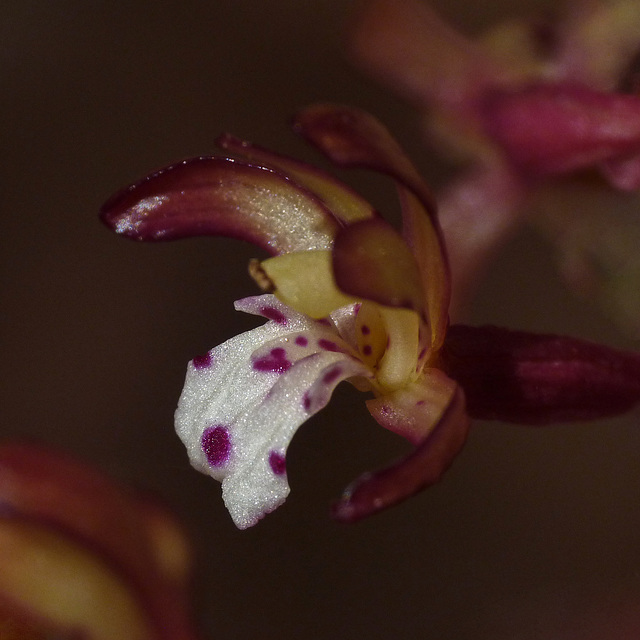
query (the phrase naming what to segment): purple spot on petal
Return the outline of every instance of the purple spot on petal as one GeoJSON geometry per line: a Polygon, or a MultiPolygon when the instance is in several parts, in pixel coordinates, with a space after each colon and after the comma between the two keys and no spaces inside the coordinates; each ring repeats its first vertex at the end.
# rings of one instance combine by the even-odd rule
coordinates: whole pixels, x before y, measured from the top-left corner
{"type": "Polygon", "coordinates": [[[332,352],[341,352],[341,350],[336,343],[329,340],[323,339],[318,340],[318,345],[321,349],[332,352]]]}
{"type": "Polygon", "coordinates": [[[320,318],[322,319],[318,319],[317,322],[318,323],[322,325],[331,327],[332,325],[331,321],[327,318],[320,318]]]}
{"type": "Polygon", "coordinates": [[[263,307],[260,311],[263,316],[275,322],[283,325],[287,325],[287,318],[282,312],[275,308],[271,307],[263,307]]]}
{"type": "Polygon", "coordinates": [[[282,348],[275,348],[271,350],[270,355],[254,360],[253,365],[254,370],[264,372],[284,373],[291,368],[292,364],[286,357],[286,351],[282,348]]]}
{"type": "Polygon", "coordinates": [[[370,328],[366,325],[362,325],[361,327],[361,331],[363,335],[369,335],[370,333],[370,328]]]}
{"type": "Polygon", "coordinates": [[[210,353],[206,353],[206,354],[194,357],[192,361],[194,368],[198,370],[205,369],[211,366],[212,362],[212,358],[210,353]]]}
{"type": "Polygon", "coordinates": [[[416,402],[416,406],[421,406],[425,404],[425,400],[420,400],[416,402]]]}
{"type": "Polygon", "coordinates": [[[306,347],[308,344],[308,339],[304,336],[300,335],[296,337],[295,342],[298,346],[306,347]]]}
{"type": "Polygon", "coordinates": [[[216,425],[205,429],[201,439],[201,445],[202,449],[205,454],[208,461],[211,466],[219,466],[225,463],[229,457],[231,446],[228,429],[221,425],[216,425]]]}
{"type": "Polygon", "coordinates": [[[420,360],[426,355],[427,349],[425,346],[420,352],[418,356],[418,360],[420,360]]]}
{"type": "Polygon", "coordinates": [[[330,384],[336,380],[342,373],[342,368],[338,366],[333,368],[324,375],[322,381],[326,384],[330,384]]]}
{"type": "Polygon", "coordinates": [[[386,416],[390,415],[391,411],[391,408],[387,405],[383,405],[380,410],[380,413],[385,416],[386,416]]]}
{"type": "Polygon", "coordinates": [[[372,349],[371,345],[364,345],[362,349],[362,351],[363,355],[368,356],[370,356],[372,353],[372,349]]]}
{"type": "Polygon", "coordinates": [[[285,457],[282,453],[272,450],[269,454],[268,462],[272,470],[275,475],[282,475],[286,473],[286,461],[285,457]]]}
{"type": "Polygon", "coordinates": [[[360,311],[362,304],[360,303],[356,303],[354,306],[354,312],[356,316],[360,311]]]}
{"type": "Polygon", "coordinates": [[[311,406],[311,398],[308,392],[305,392],[302,401],[303,408],[307,411],[309,411],[311,406]]]}

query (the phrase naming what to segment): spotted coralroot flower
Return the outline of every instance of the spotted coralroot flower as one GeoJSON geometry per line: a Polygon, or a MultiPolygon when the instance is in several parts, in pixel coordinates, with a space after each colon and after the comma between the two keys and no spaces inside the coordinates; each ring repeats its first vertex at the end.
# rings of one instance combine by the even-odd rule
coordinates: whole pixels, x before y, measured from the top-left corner
{"type": "Polygon", "coordinates": [[[195,640],[187,604],[188,546],[180,528],[165,510],[147,498],[132,494],[91,468],[59,453],[33,445],[11,443],[0,445],[0,637],[10,639],[68,639],[195,640]]]}
{"type": "MultiPolygon", "coordinates": [[[[640,188],[640,107],[638,58],[640,50],[640,3],[634,0],[569,0],[562,18],[512,19],[495,26],[477,40],[466,36],[445,22],[427,3],[419,0],[370,0],[354,18],[349,44],[356,65],[415,104],[424,115],[427,128],[441,152],[465,160],[465,168],[439,195],[440,217],[452,261],[456,295],[463,295],[496,245],[533,209],[540,210],[534,220],[557,242],[563,269],[572,284],[590,284],[589,294],[601,296],[604,307],[615,316],[626,313],[628,305],[620,293],[624,277],[637,281],[635,257],[624,249],[626,230],[614,238],[599,232],[601,209],[592,211],[593,189],[584,190],[584,198],[567,203],[563,190],[566,178],[589,169],[592,183],[598,171],[601,191],[631,191],[640,188]],[[563,205],[580,211],[580,215],[564,218],[558,211],[563,205]],[[539,202],[533,198],[541,187],[556,189],[539,202]],[[621,246],[618,257],[611,255],[611,240],[621,246]]],[[[619,223],[614,211],[609,211],[609,226],[619,223]]]]}
{"type": "Polygon", "coordinates": [[[429,190],[393,138],[372,116],[353,108],[319,104],[301,112],[294,128],[339,165],[368,167],[395,179],[402,207],[403,229],[400,235],[365,200],[325,172],[226,135],[218,143],[240,159],[201,157],[168,167],[115,195],[102,209],[103,221],[118,233],[139,240],[162,240],[207,234],[220,234],[246,239],[273,256],[249,266],[256,281],[267,293],[235,302],[238,310],[265,318],[267,323],[230,340],[191,361],[176,414],[176,429],[187,448],[193,466],[222,482],[224,500],[238,528],[248,527],[283,503],[289,491],[285,463],[287,446],[298,427],[327,404],[336,385],[345,380],[372,396],[365,404],[378,424],[403,436],[416,446],[407,458],[382,471],[364,475],[348,489],[332,511],[337,520],[354,521],[392,505],[437,481],[464,445],[471,415],[536,424],[609,415],[628,409],[640,399],[640,357],[569,339],[525,334],[493,328],[448,327],[450,280],[445,248],[429,190]]]}

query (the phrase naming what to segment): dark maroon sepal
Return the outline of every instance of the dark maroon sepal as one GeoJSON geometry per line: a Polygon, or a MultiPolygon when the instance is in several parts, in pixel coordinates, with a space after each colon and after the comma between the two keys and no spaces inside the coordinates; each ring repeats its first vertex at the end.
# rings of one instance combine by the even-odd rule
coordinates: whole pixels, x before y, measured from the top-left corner
{"type": "Polygon", "coordinates": [[[197,157],[175,164],[154,173],[115,194],[101,207],[100,218],[107,226],[118,234],[137,240],[160,241],[207,235],[217,235],[237,238],[257,245],[272,255],[297,250],[330,247],[339,225],[329,210],[315,195],[278,172],[270,169],[222,157],[197,157]]]}
{"type": "Polygon", "coordinates": [[[448,406],[431,432],[408,456],[389,467],[373,473],[366,473],[354,481],[345,491],[341,499],[332,505],[331,516],[338,521],[348,523],[355,522],[393,506],[438,482],[460,452],[466,441],[470,424],[469,418],[465,410],[465,401],[463,392],[457,388],[448,406]]]}
{"type": "Polygon", "coordinates": [[[640,402],[640,354],[618,350],[582,340],[546,334],[535,334],[509,330],[491,326],[478,327],[455,325],[449,328],[441,355],[441,366],[448,375],[459,383],[465,392],[468,412],[472,418],[493,419],[525,424],[547,424],[556,422],[595,419],[623,413],[640,402]]]}
{"type": "Polygon", "coordinates": [[[428,215],[435,221],[437,207],[434,197],[409,159],[393,136],[379,121],[366,111],[349,106],[327,103],[320,103],[309,106],[297,113],[293,120],[293,130],[313,145],[333,162],[339,166],[368,169],[388,175],[411,190],[421,202],[428,215]]]}

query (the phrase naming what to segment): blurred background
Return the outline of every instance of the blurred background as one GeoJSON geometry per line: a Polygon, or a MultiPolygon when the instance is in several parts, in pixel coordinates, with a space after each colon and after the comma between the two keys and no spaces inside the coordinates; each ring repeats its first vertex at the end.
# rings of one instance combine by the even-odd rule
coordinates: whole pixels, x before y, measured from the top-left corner
{"type": "MultiPolygon", "coordinates": [[[[256,250],[237,241],[210,238],[155,245],[138,244],[113,236],[97,219],[98,207],[114,191],[157,168],[188,156],[213,153],[215,136],[225,131],[313,162],[318,157],[287,130],[287,118],[299,108],[315,101],[341,101],[369,109],[389,126],[435,186],[446,180],[448,169],[424,141],[416,113],[353,69],[344,55],[343,37],[352,2],[341,0],[109,2],[98,0],[4,0],[0,9],[1,145],[3,156],[0,279],[1,400],[4,438],[33,438],[59,446],[96,464],[118,479],[161,495],[185,524],[196,549],[194,601],[202,629],[209,638],[325,639],[442,638],[569,638],[595,617],[607,621],[614,639],[619,605],[640,607],[640,413],[593,423],[534,429],[496,423],[476,423],[467,446],[441,484],[398,507],[355,526],[339,526],[328,518],[328,506],[358,474],[384,465],[404,451],[404,444],[372,422],[358,393],[344,384],[329,407],[302,427],[288,452],[288,471],[292,492],[287,504],[249,531],[237,531],[222,505],[219,484],[193,470],[171,424],[188,360],[256,323],[233,311],[233,300],[256,292],[245,266],[256,250]]],[[[640,341],[618,331],[593,302],[571,296],[557,274],[552,248],[530,231],[523,231],[500,251],[476,293],[465,321],[570,334],[633,350],[640,341]]],[[[555,6],[552,0],[439,0],[433,5],[471,34],[501,17],[555,6]]],[[[380,207],[395,212],[393,189],[359,174],[340,173],[380,207]]]]}

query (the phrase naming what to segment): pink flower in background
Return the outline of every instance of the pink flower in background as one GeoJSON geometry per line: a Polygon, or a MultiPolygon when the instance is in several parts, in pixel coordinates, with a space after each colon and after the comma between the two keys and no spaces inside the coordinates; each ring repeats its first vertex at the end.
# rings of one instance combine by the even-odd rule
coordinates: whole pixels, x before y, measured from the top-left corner
{"type": "Polygon", "coordinates": [[[28,444],[5,444],[0,446],[0,638],[67,638],[147,640],[195,640],[188,604],[189,549],[181,530],[168,513],[149,499],[132,493],[116,485],[95,470],[62,454],[28,444]]]}
{"type": "Polygon", "coordinates": [[[267,323],[227,341],[191,362],[176,413],[176,430],[187,448],[192,466],[222,482],[223,499],[237,527],[247,528],[283,503],[289,492],[286,470],[286,449],[299,426],[327,404],[336,385],[345,380],[373,396],[365,402],[376,422],[408,439],[415,447],[406,458],[379,472],[360,477],[333,508],[334,518],[351,522],[389,507],[439,480],[465,443],[470,417],[493,418],[529,424],[592,418],[624,412],[640,400],[640,357],[577,340],[509,331],[492,327],[447,326],[451,287],[447,256],[431,195],[414,167],[387,130],[370,115],[353,108],[319,104],[302,111],[295,120],[294,128],[339,166],[367,168],[392,177],[398,189],[404,219],[401,235],[358,195],[324,171],[226,135],[218,144],[239,159],[218,156],[190,159],[157,172],[113,196],[102,208],[102,219],[113,231],[136,240],[154,241],[204,235],[224,235],[247,240],[273,256],[250,264],[250,272],[265,294],[235,302],[238,310],[265,318],[267,323]]]}
{"type": "MultiPolygon", "coordinates": [[[[424,113],[426,127],[442,152],[466,161],[465,169],[438,196],[440,217],[452,261],[456,295],[464,296],[482,264],[531,207],[535,189],[550,185],[562,187],[567,176],[593,169],[601,175],[600,191],[628,191],[640,188],[640,103],[637,58],[640,48],[640,5],[634,0],[583,0],[569,3],[562,19],[506,20],[475,40],[465,36],[441,19],[428,4],[414,0],[372,0],[355,17],[349,45],[354,60],[365,71],[414,103],[424,113]]],[[[572,281],[600,288],[604,305],[629,320],[628,301],[618,292],[617,278],[637,278],[636,257],[623,246],[629,229],[624,219],[614,240],[625,258],[616,260],[611,255],[612,230],[603,241],[599,210],[593,207],[593,188],[588,188],[582,201],[575,199],[576,191],[546,193],[540,207],[549,210],[547,225],[565,260],[565,271],[572,281]],[[558,223],[562,208],[578,208],[583,214],[569,214],[558,223]],[[596,263],[605,263],[606,277],[600,274],[596,263]],[[594,232],[576,230],[580,224],[594,232]]],[[[617,221],[613,210],[608,222],[613,230],[617,221]]],[[[640,326],[640,313],[631,323],[640,326]]]]}

